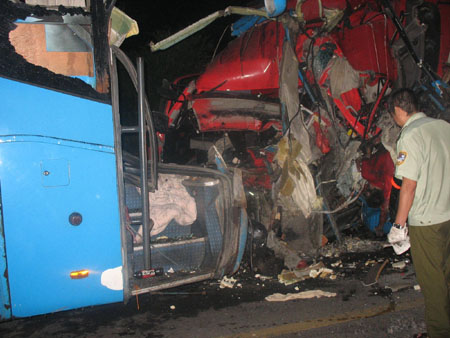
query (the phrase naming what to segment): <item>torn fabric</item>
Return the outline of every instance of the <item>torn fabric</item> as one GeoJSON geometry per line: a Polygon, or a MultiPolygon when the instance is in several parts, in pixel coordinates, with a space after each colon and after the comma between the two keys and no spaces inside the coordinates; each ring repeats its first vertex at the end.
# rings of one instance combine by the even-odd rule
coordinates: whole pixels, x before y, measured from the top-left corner
{"type": "MultiPolygon", "coordinates": [[[[188,193],[185,187],[182,183],[185,179],[184,177],[178,177],[171,175],[160,174],[158,181],[158,188],[154,193],[150,192],[149,195],[149,202],[150,218],[153,220],[154,224],[150,235],[153,236],[157,235],[163,231],[173,219],[181,226],[191,225],[197,219],[197,211],[195,199],[188,193]]],[[[137,232],[142,236],[142,225],[137,232]]]]}

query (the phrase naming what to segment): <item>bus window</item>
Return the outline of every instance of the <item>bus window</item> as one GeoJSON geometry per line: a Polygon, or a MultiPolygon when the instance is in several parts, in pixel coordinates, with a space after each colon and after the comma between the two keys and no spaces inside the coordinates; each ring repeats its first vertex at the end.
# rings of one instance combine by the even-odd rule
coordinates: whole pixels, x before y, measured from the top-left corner
{"type": "Polygon", "coordinates": [[[108,68],[106,55],[108,46],[107,38],[107,21],[97,20],[94,23],[91,19],[91,12],[86,9],[76,9],[64,8],[52,10],[23,5],[20,10],[14,7],[7,1],[0,4],[0,20],[8,23],[8,29],[0,30],[0,52],[3,56],[0,60],[0,76],[9,78],[87,98],[106,102],[110,101],[108,68]],[[102,58],[95,56],[100,53],[102,58]],[[102,35],[96,34],[100,30],[102,35]]]}

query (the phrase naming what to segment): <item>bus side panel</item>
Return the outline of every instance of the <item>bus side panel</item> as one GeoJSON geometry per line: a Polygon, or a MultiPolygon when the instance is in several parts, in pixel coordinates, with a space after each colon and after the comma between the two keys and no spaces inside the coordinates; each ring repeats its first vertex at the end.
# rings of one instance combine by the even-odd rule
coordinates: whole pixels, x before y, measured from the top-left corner
{"type": "MultiPolygon", "coordinates": [[[[94,128],[88,127],[71,133],[77,141],[62,139],[41,133],[38,129],[49,130],[48,124],[52,124],[53,111],[47,111],[40,101],[44,98],[53,101],[47,107],[60,106],[60,115],[76,112],[83,123],[96,122],[95,131],[100,135],[113,134],[111,106],[26,85],[20,84],[23,100],[15,105],[10,101],[4,106],[13,107],[20,112],[0,110],[0,117],[4,125],[20,125],[13,118],[20,116],[33,134],[0,134],[0,179],[3,207],[3,217],[11,303],[13,317],[23,317],[93,305],[115,302],[123,300],[123,290],[116,284],[113,288],[102,285],[102,273],[106,270],[118,268],[122,265],[120,236],[120,227],[116,175],[116,159],[112,146],[82,142],[84,132],[92,133],[94,128]],[[69,273],[87,269],[90,275],[80,279],[72,279],[69,273]],[[76,212],[83,218],[80,225],[72,225],[69,221],[69,216],[76,212]]],[[[67,124],[59,117],[60,129],[82,126],[81,122],[74,121],[74,116],[67,116],[67,124]]],[[[87,135],[86,140],[98,137],[87,135]]],[[[2,99],[8,101],[6,94],[2,99]]]]}
{"type": "Polygon", "coordinates": [[[5,79],[0,77],[0,97],[2,98],[0,110],[1,121],[0,126],[0,135],[40,135],[84,142],[101,145],[114,146],[112,110],[110,105],[100,103],[14,81],[5,79]]]}

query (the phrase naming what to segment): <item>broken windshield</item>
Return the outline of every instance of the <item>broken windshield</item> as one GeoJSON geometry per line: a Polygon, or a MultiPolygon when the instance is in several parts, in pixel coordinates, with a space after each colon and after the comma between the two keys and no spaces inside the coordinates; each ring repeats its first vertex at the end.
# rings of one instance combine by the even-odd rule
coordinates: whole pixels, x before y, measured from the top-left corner
{"type": "Polygon", "coordinates": [[[96,57],[97,49],[108,47],[107,40],[107,27],[108,17],[106,12],[96,14],[104,19],[98,20],[93,24],[92,13],[83,8],[65,8],[61,6],[56,10],[17,4],[12,4],[7,1],[0,4],[0,17],[3,27],[0,31],[0,48],[2,55],[0,62],[0,76],[5,77],[72,94],[102,101],[109,102],[109,81],[107,60],[96,57]]]}

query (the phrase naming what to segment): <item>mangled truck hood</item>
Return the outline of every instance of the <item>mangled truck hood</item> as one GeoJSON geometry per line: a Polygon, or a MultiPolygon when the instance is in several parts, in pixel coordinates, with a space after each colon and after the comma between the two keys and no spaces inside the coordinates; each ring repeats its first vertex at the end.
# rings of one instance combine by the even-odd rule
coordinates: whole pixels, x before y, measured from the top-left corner
{"type": "MultiPolygon", "coordinates": [[[[395,140],[399,130],[386,112],[386,98],[393,89],[400,87],[412,87],[420,96],[432,116],[446,117],[449,105],[444,80],[449,74],[445,72],[450,50],[450,8],[435,1],[416,3],[401,0],[396,2],[315,0],[299,1],[287,1],[287,12],[273,19],[264,11],[258,14],[259,8],[235,23],[233,33],[236,37],[183,90],[177,92],[177,98],[166,101],[165,112],[175,139],[191,128],[190,141],[194,150],[210,148],[206,165],[214,163],[214,154],[234,151],[226,165],[245,167],[244,180],[248,192],[257,195],[254,204],[256,219],[270,228],[277,223],[284,223],[287,227],[299,224],[296,229],[288,229],[316,245],[320,245],[320,235],[323,215],[339,239],[335,214],[346,209],[359,198],[365,183],[354,164],[361,156],[361,145],[381,135],[383,145],[394,156],[395,140]],[[433,20],[426,19],[424,13],[436,15],[433,20]],[[284,211],[282,219],[279,207],[284,211]],[[207,136],[213,140],[206,143],[207,136]]],[[[208,17],[198,25],[194,24],[160,43],[150,45],[152,49],[164,48],[222,16],[233,13],[231,8],[208,17]]],[[[253,197],[249,194],[249,206],[253,197]]]]}

